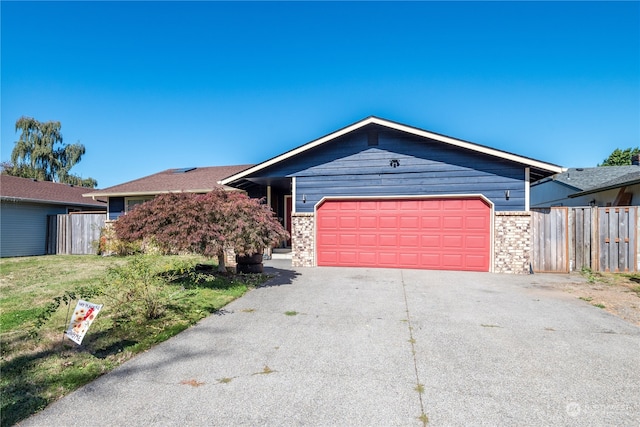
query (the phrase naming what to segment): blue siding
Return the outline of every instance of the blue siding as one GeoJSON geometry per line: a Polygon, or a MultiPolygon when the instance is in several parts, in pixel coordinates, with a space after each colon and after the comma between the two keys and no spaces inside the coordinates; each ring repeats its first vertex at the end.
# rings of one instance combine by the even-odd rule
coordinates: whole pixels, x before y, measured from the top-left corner
{"type": "Polygon", "coordinates": [[[21,203],[8,202],[3,200],[0,206],[0,257],[29,256],[46,254],[46,242],[47,216],[57,214],[67,214],[66,206],[29,203],[21,203]]]}
{"type": "Polygon", "coordinates": [[[110,197],[108,204],[108,220],[116,220],[120,215],[124,214],[125,206],[124,197],[110,197]]]}
{"type": "Polygon", "coordinates": [[[525,210],[525,166],[476,152],[450,146],[446,144],[393,131],[380,132],[377,146],[368,146],[368,134],[364,132],[351,134],[304,153],[264,171],[260,176],[295,176],[297,184],[296,193],[296,212],[312,212],[314,204],[325,196],[382,196],[405,195],[478,194],[483,194],[495,204],[496,210],[525,210]],[[400,164],[395,169],[390,165],[390,160],[397,160],[400,164]],[[507,189],[510,193],[509,201],[504,197],[507,189]]]}

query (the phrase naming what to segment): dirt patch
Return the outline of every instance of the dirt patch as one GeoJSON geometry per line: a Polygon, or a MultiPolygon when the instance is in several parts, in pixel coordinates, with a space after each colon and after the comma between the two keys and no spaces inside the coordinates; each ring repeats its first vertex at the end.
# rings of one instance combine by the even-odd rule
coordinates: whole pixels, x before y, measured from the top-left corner
{"type": "Polygon", "coordinates": [[[588,303],[605,310],[633,324],[640,326],[640,273],[619,273],[621,274],[591,272],[587,271],[580,275],[580,280],[552,284],[544,287],[550,287],[567,292],[588,303]]]}

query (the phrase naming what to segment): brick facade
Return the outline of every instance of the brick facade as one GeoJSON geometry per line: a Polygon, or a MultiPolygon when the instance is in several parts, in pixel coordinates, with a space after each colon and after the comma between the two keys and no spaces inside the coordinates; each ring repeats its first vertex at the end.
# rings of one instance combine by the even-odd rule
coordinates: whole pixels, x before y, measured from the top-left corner
{"type": "Polygon", "coordinates": [[[291,234],[292,246],[292,267],[312,267],[314,263],[315,242],[314,223],[315,216],[314,213],[292,213],[292,230],[291,234]]]}
{"type": "Polygon", "coordinates": [[[531,252],[531,216],[530,212],[495,212],[494,221],[494,273],[530,274],[531,252]]]}

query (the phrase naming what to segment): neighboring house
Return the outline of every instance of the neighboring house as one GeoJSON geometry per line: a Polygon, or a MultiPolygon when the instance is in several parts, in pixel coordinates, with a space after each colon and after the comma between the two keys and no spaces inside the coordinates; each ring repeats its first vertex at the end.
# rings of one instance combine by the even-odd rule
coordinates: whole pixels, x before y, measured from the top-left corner
{"type": "Polygon", "coordinates": [[[220,184],[244,190],[252,197],[265,197],[292,233],[293,266],[350,266],[492,271],[524,273],[529,271],[530,253],[530,236],[529,193],[531,184],[564,170],[559,166],[375,117],[369,117],[221,180],[220,184]]]}
{"type": "Polygon", "coordinates": [[[41,181],[4,175],[0,175],[0,257],[46,255],[48,215],[53,215],[84,211],[106,211],[106,203],[96,200],[89,200],[81,196],[88,188],[79,187],[46,181],[41,181]]]}
{"type": "Polygon", "coordinates": [[[576,206],[635,206],[640,205],[640,168],[638,164],[626,166],[607,166],[587,168],[570,168],[563,172],[541,180],[531,186],[531,207],[576,206]]]}
{"type": "Polygon", "coordinates": [[[217,182],[225,177],[239,172],[254,165],[238,165],[236,166],[197,167],[170,169],[118,185],[91,192],[85,192],[84,197],[108,199],[108,220],[115,220],[138,204],[151,199],[160,194],[175,192],[207,193],[216,188],[224,188],[228,190],[235,190],[234,188],[222,186],[217,182]]]}

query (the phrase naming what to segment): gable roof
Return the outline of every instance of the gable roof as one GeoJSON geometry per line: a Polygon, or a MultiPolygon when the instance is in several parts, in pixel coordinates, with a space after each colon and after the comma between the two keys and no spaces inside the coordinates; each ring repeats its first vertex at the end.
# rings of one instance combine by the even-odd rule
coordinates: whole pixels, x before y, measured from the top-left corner
{"type": "Polygon", "coordinates": [[[556,174],[543,182],[554,181],[569,186],[579,191],[584,191],[610,185],[614,185],[618,180],[622,183],[633,179],[634,174],[640,173],[640,166],[634,165],[629,165],[625,166],[605,166],[586,168],[568,168],[565,172],[556,174]],[[628,175],[630,175],[626,178],[622,178],[628,175]]]}
{"type": "Polygon", "coordinates": [[[370,116],[364,119],[329,134],[307,143],[245,170],[225,178],[219,183],[225,185],[278,163],[296,156],[302,153],[369,125],[376,125],[437,141],[454,146],[516,162],[531,167],[531,177],[539,179],[554,173],[561,173],[564,169],[560,166],[521,156],[470,142],[431,132],[373,116],[370,116]]]}
{"type": "Polygon", "coordinates": [[[104,202],[93,200],[87,200],[81,196],[89,189],[85,187],[76,187],[71,185],[58,183],[47,181],[39,181],[27,178],[23,178],[6,175],[0,175],[0,198],[7,201],[36,202],[54,204],[74,205],[88,207],[99,207],[107,209],[104,202]]]}
{"type": "Polygon", "coordinates": [[[239,172],[254,165],[237,165],[233,166],[223,166],[188,168],[168,169],[161,172],[97,191],[86,193],[83,197],[105,197],[153,195],[172,192],[185,192],[204,193],[209,192],[216,188],[224,188],[228,190],[236,190],[232,188],[221,185],[217,182],[225,177],[239,172]]]}
{"type": "Polygon", "coordinates": [[[618,168],[618,170],[612,171],[597,171],[601,176],[605,177],[609,174],[609,177],[616,175],[615,178],[590,186],[577,193],[568,196],[572,198],[595,193],[619,188],[637,184],[640,184],[640,166],[632,165],[634,166],[605,166],[597,168],[589,168],[592,169],[609,169],[618,168]]]}

